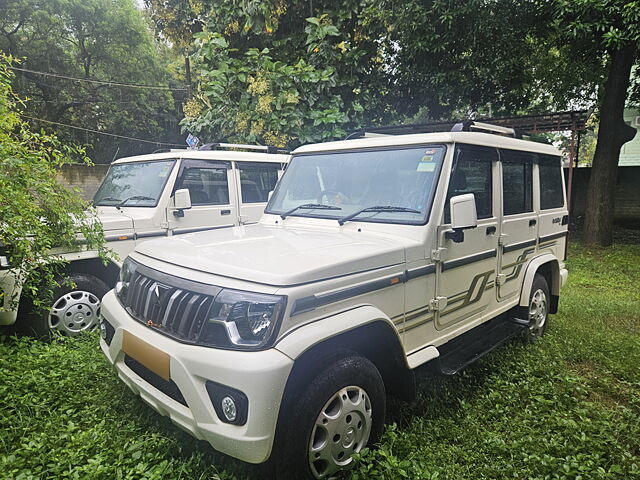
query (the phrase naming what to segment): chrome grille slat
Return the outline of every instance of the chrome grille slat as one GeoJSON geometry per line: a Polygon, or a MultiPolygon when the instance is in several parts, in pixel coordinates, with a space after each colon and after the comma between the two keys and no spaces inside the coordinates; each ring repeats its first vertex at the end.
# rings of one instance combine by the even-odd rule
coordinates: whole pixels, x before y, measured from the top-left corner
{"type": "Polygon", "coordinates": [[[180,340],[194,342],[198,341],[206,321],[206,317],[214,300],[216,291],[211,295],[201,292],[197,293],[170,285],[164,282],[163,278],[158,279],[136,272],[131,280],[131,286],[125,306],[137,320],[180,340]]]}

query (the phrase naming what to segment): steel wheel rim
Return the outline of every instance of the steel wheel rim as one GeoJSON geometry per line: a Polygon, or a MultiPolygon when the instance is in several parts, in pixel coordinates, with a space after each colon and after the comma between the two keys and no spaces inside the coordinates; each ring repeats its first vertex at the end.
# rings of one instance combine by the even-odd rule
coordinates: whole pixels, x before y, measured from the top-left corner
{"type": "Polygon", "coordinates": [[[68,336],[76,336],[82,332],[94,330],[98,324],[100,309],[100,300],[91,292],[79,290],[75,290],[67,293],[56,299],[47,317],[48,323],[48,327],[53,331],[68,336]]]}
{"type": "Polygon", "coordinates": [[[541,289],[537,289],[532,296],[529,308],[529,332],[532,337],[539,337],[542,333],[546,324],[548,308],[547,307],[547,298],[545,292],[541,289]]]}
{"type": "Polygon", "coordinates": [[[356,386],[347,386],[334,393],[322,408],[315,421],[311,434],[308,447],[308,456],[309,466],[315,479],[325,479],[351,463],[353,453],[359,452],[367,443],[371,432],[372,422],[372,409],[369,397],[363,388],[356,386]]]}

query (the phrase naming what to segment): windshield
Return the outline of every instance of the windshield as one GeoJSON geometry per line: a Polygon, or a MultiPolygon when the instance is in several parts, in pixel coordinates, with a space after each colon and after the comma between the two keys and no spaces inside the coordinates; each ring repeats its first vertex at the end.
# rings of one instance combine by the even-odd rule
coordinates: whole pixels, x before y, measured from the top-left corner
{"type": "Polygon", "coordinates": [[[156,206],[174,164],[176,160],[168,160],[164,161],[140,162],[125,163],[112,165],[94,197],[94,206],[125,206],[152,207],[156,206]]]}
{"type": "Polygon", "coordinates": [[[445,151],[444,146],[419,146],[384,150],[335,152],[320,154],[301,155],[293,158],[266,209],[266,213],[310,217],[340,219],[365,209],[350,221],[363,221],[393,223],[424,224],[428,215],[436,182],[445,151]],[[377,208],[373,211],[367,211],[372,207],[399,207],[392,209],[377,208]]]}

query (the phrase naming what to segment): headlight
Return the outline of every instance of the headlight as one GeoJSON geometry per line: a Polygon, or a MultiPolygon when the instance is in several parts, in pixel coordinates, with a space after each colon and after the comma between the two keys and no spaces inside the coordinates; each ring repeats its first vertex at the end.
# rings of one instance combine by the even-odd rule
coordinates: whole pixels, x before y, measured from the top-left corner
{"type": "Polygon", "coordinates": [[[138,266],[138,264],[129,257],[127,257],[124,262],[120,271],[118,281],[115,286],[115,293],[116,295],[122,303],[125,303],[127,296],[130,282],[138,266]]]}
{"type": "Polygon", "coordinates": [[[230,346],[228,342],[233,346],[246,347],[261,347],[270,340],[276,324],[284,312],[287,297],[253,293],[226,289],[218,294],[209,312],[205,334],[202,338],[205,344],[213,346],[230,346]],[[227,343],[223,339],[228,339],[227,343]]]}

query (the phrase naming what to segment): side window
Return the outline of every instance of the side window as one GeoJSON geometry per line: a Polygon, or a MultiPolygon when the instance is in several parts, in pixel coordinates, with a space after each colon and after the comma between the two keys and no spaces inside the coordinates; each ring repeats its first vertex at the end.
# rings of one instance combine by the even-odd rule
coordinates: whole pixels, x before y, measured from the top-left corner
{"type": "Polygon", "coordinates": [[[226,168],[214,168],[188,167],[183,170],[177,189],[187,188],[190,192],[191,200],[193,205],[224,205],[229,204],[229,193],[226,168]]]}
{"type": "Polygon", "coordinates": [[[502,169],[503,207],[503,215],[511,215],[533,211],[532,200],[532,163],[520,163],[502,162],[502,169]]]}
{"type": "Polygon", "coordinates": [[[452,170],[444,211],[444,223],[450,223],[450,213],[449,202],[452,197],[463,194],[474,193],[478,219],[492,218],[492,162],[497,160],[497,151],[491,148],[468,146],[461,146],[456,153],[456,158],[452,170]]]}
{"type": "Polygon", "coordinates": [[[240,174],[241,190],[242,203],[259,203],[268,201],[268,193],[274,189],[278,179],[278,172],[280,169],[280,165],[271,163],[243,163],[239,162],[237,163],[240,174]]]}
{"type": "Polygon", "coordinates": [[[562,171],[560,159],[559,157],[546,156],[540,159],[539,168],[540,192],[540,209],[547,209],[558,208],[564,206],[564,198],[562,180],[562,171]]]}

